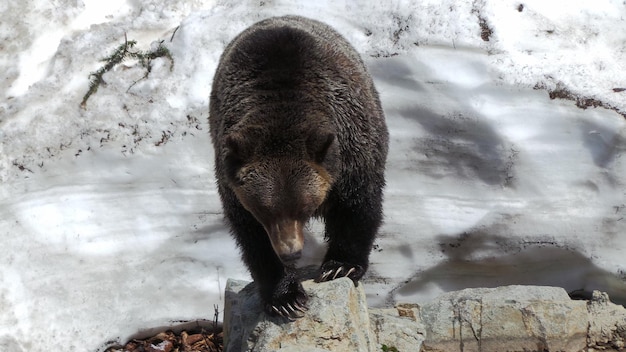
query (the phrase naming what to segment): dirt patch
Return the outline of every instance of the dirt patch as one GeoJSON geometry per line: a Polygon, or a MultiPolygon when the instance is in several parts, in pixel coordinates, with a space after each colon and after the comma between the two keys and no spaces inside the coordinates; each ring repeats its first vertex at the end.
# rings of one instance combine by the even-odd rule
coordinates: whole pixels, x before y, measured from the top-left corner
{"type": "Polygon", "coordinates": [[[481,39],[486,42],[489,42],[494,32],[492,28],[490,27],[486,17],[481,13],[481,9],[484,5],[481,1],[475,0],[473,6],[471,13],[477,16],[479,27],[481,32],[480,33],[481,39]]]}
{"type": "MultiPolygon", "coordinates": [[[[577,107],[584,109],[592,107],[599,107],[608,109],[616,112],[625,118],[626,118],[626,113],[618,108],[602,101],[588,97],[576,95],[570,91],[561,84],[557,84],[556,89],[548,89],[544,83],[537,83],[534,87],[535,90],[547,90],[549,95],[550,99],[564,99],[574,101],[577,107]]],[[[614,93],[621,93],[626,89],[622,88],[613,88],[614,93]]]]}
{"type": "Polygon", "coordinates": [[[168,327],[147,329],[138,334],[122,345],[115,342],[106,343],[104,347],[108,346],[103,352],[223,352],[223,328],[222,324],[218,322],[218,311],[216,306],[214,320],[202,320],[183,322],[175,326],[168,327]]]}
{"type": "Polygon", "coordinates": [[[103,352],[202,352],[219,352],[223,351],[223,333],[221,328],[217,328],[213,331],[209,331],[203,328],[196,328],[198,329],[184,330],[177,332],[170,330],[164,331],[150,337],[142,339],[132,339],[122,346],[113,346],[108,348],[103,352]]]}

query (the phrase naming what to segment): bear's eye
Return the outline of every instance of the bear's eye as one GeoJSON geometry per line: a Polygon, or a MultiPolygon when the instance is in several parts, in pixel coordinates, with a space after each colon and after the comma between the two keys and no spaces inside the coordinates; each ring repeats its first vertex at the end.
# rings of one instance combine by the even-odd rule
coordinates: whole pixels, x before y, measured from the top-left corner
{"type": "Polygon", "coordinates": [[[243,186],[244,184],[244,180],[240,175],[236,175],[234,181],[235,181],[234,183],[238,186],[243,186]]]}
{"type": "Polygon", "coordinates": [[[235,183],[239,186],[243,186],[248,180],[249,182],[249,177],[245,174],[238,174],[235,178],[235,183]]]}
{"type": "Polygon", "coordinates": [[[243,168],[236,174],[235,178],[235,182],[238,186],[242,186],[246,183],[250,182],[255,177],[256,173],[253,169],[247,168],[243,168]]]}

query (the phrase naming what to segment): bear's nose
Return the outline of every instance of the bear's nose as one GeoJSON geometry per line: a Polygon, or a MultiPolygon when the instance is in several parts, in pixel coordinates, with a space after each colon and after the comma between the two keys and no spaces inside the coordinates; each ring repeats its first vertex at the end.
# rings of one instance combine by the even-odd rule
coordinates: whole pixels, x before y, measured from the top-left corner
{"type": "Polygon", "coordinates": [[[280,256],[280,259],[283,264],[288,265],[294,264],[302,255],[302,252],[303,251],[299,250],[292,253],[284,254],[280,256]]]}
{"type": "Polygon", "coordinates": [[[270,241],[275,253],[280,259],[283,264],[288,265],[293,263],[302,256],[302,251],[304,243],[304,238],[302,230],[303,223],[297,220],[283,219],[266,226],[265,227],[269,237],[270,241]]]}

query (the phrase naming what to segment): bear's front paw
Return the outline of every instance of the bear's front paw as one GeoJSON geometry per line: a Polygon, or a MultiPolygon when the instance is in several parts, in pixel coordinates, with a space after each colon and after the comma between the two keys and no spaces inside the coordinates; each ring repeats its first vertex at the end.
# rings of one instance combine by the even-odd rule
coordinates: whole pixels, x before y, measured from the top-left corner
{"type": "Polygon", "coordinates": [[[301,284],[297,281],[286,280],[286,282],[282,282],[278,285],[273,293],[270,301],[266,303],[265,308],[267,313],[273,316],[280,316],[289,320],[293,321],[304,316],[304,313],[308,310],[307,305],[308,297],[301,284]]]}
{"type": "Polygon", "coordinates": [[[357,281],[364,275],[365,271],[362,266],[355,264],[351,264],[339,262],[333,260],[329,260],[322,265],[320,269],[319,274],[315,281],[320,282],[330,281],[342,277],[347,277],[353,280],[356,286],[357,281]]]}

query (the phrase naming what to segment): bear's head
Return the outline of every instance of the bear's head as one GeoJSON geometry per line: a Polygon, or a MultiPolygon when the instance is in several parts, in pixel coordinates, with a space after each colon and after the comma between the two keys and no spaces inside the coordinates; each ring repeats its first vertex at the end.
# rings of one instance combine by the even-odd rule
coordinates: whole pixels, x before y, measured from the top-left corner
{"type": "Polygon", "coordinates": [[[339,153],[335,134],[323,131],[316,131],[300,141],[290,141],[289,146],[273,145],[269,146],[262,140],[256,140],[237,132],[231,134],[225,138],[223,159],[225,172],[229,185],[245,209],[250,212],[265,229],[275,253],[285,265],[290,265],[300,258],[304,243],[303,229],[308,220],[317,214],[332,186],[338,163],[339,153]],[[280,149],[284,152],[273,152],[280,149]]]}

